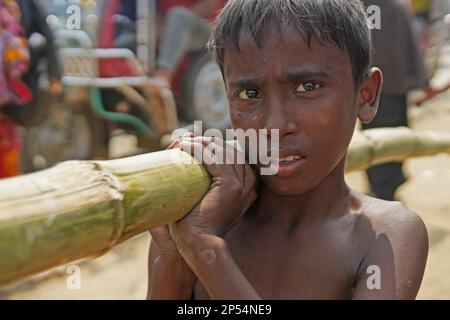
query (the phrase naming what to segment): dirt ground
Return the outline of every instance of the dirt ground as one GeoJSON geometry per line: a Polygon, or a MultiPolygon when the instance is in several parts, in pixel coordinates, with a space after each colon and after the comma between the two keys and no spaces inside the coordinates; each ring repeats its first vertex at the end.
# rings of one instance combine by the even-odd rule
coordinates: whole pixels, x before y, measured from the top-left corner
{"type": "MultiPolygon", "coordinates": [[[[99,258],[78,263],[81,277],[80,288],[70,290],[68,284],[72,275],[67,273],[67,265],[7,289],[0,291],[0,299],[145,299],[147,286],[147,257],[150,238],[149,234],[142,234],[120,245],[107,254],[99,258]]],[[[410,179],[398,191],[398,198],[414,211],[421,215],[427,225],[430,241],[430,250],[424,278],[418,299],[450,299],[450,155],[439,155],[434,157],[427,157],[408,160],[405,164],[405,171],[410,179]]],[[[450,92],[447,92],[420,109],[414,108],[410,110],[411,126],[416,130],[428,130],[450,132],[450,92]]],[[[367,180],[364,173],[358,172],[347,175],[348,183],[356,189],[367,193],[367,180]]],[[[447,50],[440,73],[436,76],[436,84],[450,80],[450,50],[447,50]]]]}

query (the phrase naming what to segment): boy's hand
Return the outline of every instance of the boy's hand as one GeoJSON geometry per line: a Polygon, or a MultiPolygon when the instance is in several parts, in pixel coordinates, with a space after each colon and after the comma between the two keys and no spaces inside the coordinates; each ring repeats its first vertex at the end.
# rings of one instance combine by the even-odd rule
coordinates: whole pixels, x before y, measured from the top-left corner
{"type": "Polygon", "coordinates": [[[184,258],[190,249],[189,242],[201,235],[210,235],[222,238],[234,227],[257,198],[256,187],[257,178],[252,168],[247,164],[237,164],[237,150],[231,147],[226,147],[225,142],[217,138],[195,137],[191,134],[181,138],[176,146],[194,156],[202,155],[203,159],[199,159],[205,166],[212,177],[212,184],[208,193],[198,205],[194,208],[190,214],[180,221],[170,226],[170,232],[184,258]],[[228,153],[228,159],[234,159],[233,164],[221,164],[228,153]]]}
{"type": "Polygon", "coordinates": [[[148,294],[147,298],[153,300],[170,300],[191,299],[197,279],[195,275],[184,259],[180,254],[174,242],[171,237],[168,226],[161,226],[150,230],[152,237],[149,256],[149,277],[148,294]]]}
{"type": "Polygon", "coordinates": [[[158,256],[160,260],[169,261],[175,261],[181,257],[178,251],[174,241],[173,241],[169,231],[169,226],[162,226],[149,230],[152,237],[152,241],[156,244],[158,248],[159,256],[158,256]]]}

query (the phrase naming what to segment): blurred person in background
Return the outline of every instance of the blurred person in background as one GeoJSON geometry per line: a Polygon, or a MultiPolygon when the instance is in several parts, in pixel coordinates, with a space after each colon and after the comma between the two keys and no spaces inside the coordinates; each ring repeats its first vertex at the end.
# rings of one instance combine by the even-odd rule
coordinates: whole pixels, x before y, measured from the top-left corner
{"type": "Polygon", "coordinates": [[[412,10],[417,17],[421,19],[426,23],[433,23],[442,18],[449,13],[450,7],[450,0],[410,0],[411,4],[412,10]]]}
{"type": "Polygon", "coordinates": [[[153,75],[158,87],[163,87],[170,88],[173,76],[183,56],[191,52],[199,51],[205,48],[210,36],[211,29],[210,22],[211,24],[226,1],[224,0],[159,0],[158,5],[159,19],[161,22],[157,24],[163,27],[160,31],[160,39],[156,70],[153,75]]]}
{"type": "Polygon", "coordinates": [[[1,63],[0,78],[0,178],[15,176],[20,173],[20,151],[21,147],[20,134],[20,126],[28,126],[35,123],[38,112],[37,108],[42,108],[36,102],[36,98],[39,93],[39,80],[38,67],[42,58],[46,58],[49,80],[49,93],[56,96],[62,92],[62,86],[60,80],[61,75],[57,58],[57,52],[54,46],[53,34],[46,22],[46,16],[34,0],[0,0],[1,10],[1,30],[2,34],[0,48],[1,63]],[[33,40],[29,41],[34,33],[39,33],[43,38],[40,45],[33,46],[33,40]]]}
{"type": "MultiPolygon", "coordinates": [[[[151,85],[146,88],[150,93],[154,94],[155,99],[159,99],[160,89],[171,89],[175,74],[183,59],[187,54],[200,51],[206,47],[211,31],[211,24],[227,0],[157,0],[156,29],[156,38],[158,46],[156,64],[153,70],[149,70],[153,80],[151,85]]],[[[115,33],[114,46],[120,48],[126,48],[136,52],[136,34],[137,4],[135,0],[121,0],[118,11],[114,16],[115,26],[115,33]]],[[[115,105],[116,112],[128,112],[133,109],[131,103],[113,90],[102,90],[107,105],[115,105]]]]}
{"type": "MultiPolygon", "coordinates": [[[[422,89],[421,97],[425,100],[433,97],[435,93],[429,83],[430,79],[424,64],[423,58],[419,49],[417,35],[413,26],[413,16],[407,8],[408,3],[402,0],[364,0],[365,6],[374,5],[380,6],[381,12],[381,29],[373,29],[373,52],[372,65],[378,67],[383,71],[384,83],[378,113],[373,122],[363,125],[363,129],[386,127],[408,126],[407,105],[407,94],[414,89],[422,89]]],[[[402,168],[402,163],[388,163],[370,168],[367,172],[372,192],[376,197],[386,200],[394,201],[396,189],[406,181],[402,168]]]]}
{"type": "Polygon", "coordinates": [[[21,148],[19,127],[4,114],[5,108],[11,108],[18,105],[30,103],[32,94],[28,87],[21,80],[21,76],[28,70],[30,58],[25,35],[25,31],[21,23],[21,11],[16,1],[10,0],[0,0],[0,178],[5,178],[15,176],[20,173],[20,148],[21,148]]]}
{"type": "Polygon", "coordinates": [[[33,92],[36,92],[37,78],[37,69],[39,61],[43,58],[47,58],[47,69],[49,80],[49,90],[51,94],[56,95],[62,93],[61,76],[61,67],[58,62],[57,49],[55,45],[53,32],[46,22],[46,14],[36,0],[17,0],[22,13],[22,24],[25,29],[26,37],[30,38],[34,33],[38,33],[44,37],[44,41],[42,46],[30,46],[30,52],[31,58],[30,69],[24,77],[24,79],[32,88],[33,92]]]}
{"type": "Polygon", "coordinates": [[[420,48],[423,53],[428,46],[433,34],[432,27],[433,24],[444,17],[445,15],[449,13],[450,7],[450,0],[411,0],[411,10],[416,17],[415,22],[419,33],[420,39],[420,48]]]}
{"type": "Polygon", "coordinates": [[[54,44],[54,39],[53,32],[46,22],[46,15],[38,4],[36,0],[16,0],[21,12],[21,23],[24,29],[25,35],[29,41],[28,45],[30,53],[30,63],[28,71],[23,75],[22,80],[31,90],[33,97],[31,103],[15,105],[5,108],[4,112],[8,114],[11,119],[23,126],[29,126],[35,124],[38,113],[37,108],[44,107],[37,104],[36,98],[39,93],[39,74],[38,69],[40,62],[45,58],[47,62],[47,71],[49,83],[47,90],[52,95],[59,95],[64,90],[60,81],[61,77],[60,64],[58,63],[57,50],[54,44]]]}
{"type": "Polygon", "coordinates": [[[415,26],[416,26],[419,38],[419,47],[422,53],[424,53],[426,49],[430,39],[431,35],[430,25],[432,22],[432,14],[431,16],[433,0],[411,0],[411,8],[412,14],[416,16],[415,22],[415,26]]]}
{"type": "Polygon", "coordinates": [[[432,2],[432,0],[411,0],[411,6],[414,12],[418,17],[422,17],[425,20],[429,20],[429,14],[432,2]]]}
{"type": "MultiPolygon", "coordinates": [[[[182,59],[186,54],[199,51],[205,48],[208,41],[211,29],[210,25],[226,1],[227,0],[157,0],[157,27],[158,57],[156,62],[157,66],[153,73],[154,78],[158,86],[171,88],[170,86],[174,73],[182,59]]],[[[115,43],[116,47],[126,47],[130,49],[135,50],[131,45],[135,46],[135,28],[137,4],[135,0],[121,0],[120,9],[115,18],[117,29],[115,43]]]]}

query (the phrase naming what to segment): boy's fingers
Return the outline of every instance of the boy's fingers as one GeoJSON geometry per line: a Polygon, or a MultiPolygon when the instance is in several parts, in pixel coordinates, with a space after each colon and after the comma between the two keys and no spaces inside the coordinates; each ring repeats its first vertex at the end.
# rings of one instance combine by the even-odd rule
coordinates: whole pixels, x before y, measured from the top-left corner
{"type": "Polygon", "coordinates": [[[180,141],[184,138],[189,138],[194,137],[194,134],[191,132],[186,132],[180,137],[179,137],[172,142],[167,149],[173,149],[177,147],[180,141]]]}
{"type": "Polygon", "coordinates": [[[221,165],[228,168],[227,172],[233,173],[239,180],[243,185],[245,176],[245,156],[241,162],[238,162],[238,155],[239,151],[224,142],[225,141],[220,140],[217,142],[212,142],[206,147],[215,157],[217,165],[221,165]]]}
{"type": "Polygon", "coordinates": [[[184,138],[192,140],[196,142],[207,144],[212,142],[216,142],[219,143],[223,141],[221,138],[212,136],[211,137],[199,136],[194,136],[190,135],[192,136],[185,136],[181,137],[184,138]]]}
{"type": "Polygon", "coordinates": [[[257,180],[256,175],[250,165],[246,164],[247,165],[243,165],[244,169],[244,181],[243,181],[245,189],[250,189],[254,190],[256,187],[256,182],[257,180]]]}
{"type": "MultiPolygon", "coordinates": [[[[219,154],[219,156],[225,152],[221,151],[225,148],[224,147],[222,140],[214,137],[186,137],[181,139],[184,141],[202,144],[205,147],[209,148],[209,150],[214,151],[213,154],[219,154]],[[219,152],[214,152],[217,151],[219,152]]],[[[217,159],[221,161],[223,159],[217,159]]],[[[217,162],[220,163],[224,163],[222,162],[217,162]]]]}
{"type": "Polygon", "coordinates": [[[219,138],[213,137],[192,137],[192,135],[187,135],[181,138],[177,145],[177,147],[190,154],[206,167],[212,176],[219,176],[228,173],[236,177],[246,188],[250,188],[254,185],[256,178],[252,168],[246,163],[245,155],[219,138]]]}
{"type": "Polygon", "coordinates": [[[230,159],[234,168],[237,177],[244,187],[246,186],[245,179],[246,181],[246,170],[247,162],[243,153],[240,151],[236,149],[231,146],[230,146],[226,148],[226,159],[230,159]]]}
{"type": "Polygon", "coordinates": [[[247,199],[246,203],[242,212],[243,214],[248,211],[249,207],[250,208],[257,198],[258,194],[257,194],[256,190],[252,190],[249,195],[247,199]]]}
{"type": "Polygon", "coordinates": [[[162,226],[151,229],[150,232],[153,241],[154,239],[157,246],[162,245],[163,245],[172,241],[171,235],[170,235],[169,231],[168,226],[162,226]]]}
{"type": "Polygon", "coordinates": [[[222,139],[218,137],[182,137],[183,140],[186,140],[203,144],[204,146],[208,146],[213,143],[220,147],[224,149],[230,149],[233,147],[228,144],[222,139]],[[229,146],[231,148],[226,148],[229,146]]]}
{"type": "Polygon", "coordinates": [[[228,168],[223,167],[222,170],[217,166],[217,162],[215,157],[209,149],[205,148],[203,144],[195,142],[189,142],[183,139],[178,145],[183,151],[188,153],[207,168],[208,172],[213,176],[218,176],[223,175],[223,171],[228,168]]]}
{"type": "Polygon", "coordinates": [[[195,143],[203,145],[205,149],[209,150],[205,155],[201,162],[212,169],[211,166],[221,165],[223,167],[227,167],[227,171],[233,173],[238,178],[240,182],[244,184],[245,180],[245,167],[246,161],[245,156],[243,153],[219,138],[213,137],[185,137],[180,140],[187,143],[195,143]]]}
{"type": "Polygon", "coordinates": [[[235,162],[233,166],[236,173],[236,175],[239,180],[244,187],[245,189],[245,165],[240,165],[235,162]]]}
{"type": "MultiPolygon", "coordinates": [[[[217,164],[233,165],[234,166],[244,164],[246,163],[245,155],[240,151],[235,148],[230,144],[220,138],[214,137],[207,137],[202,140],[198,140],[216,155],[216,159],[219,161],[217,164]]],[[[241,174],[243,177],[243,170],[238,170],[241,174]]]]}
{"type": "Polygon", "coordinates": [[[178,138],[174,140],[167,148],[167,150],[168,150],[176,148],[181,140],[182,139],[178,138]]]}
{"type": "Polygon", "coordinates": [[[179,143],[178,146],[181,150],[189,154],[202,164],[203,162],[203,146],[202,144],[187,140],[182,139],[179,143]]]}

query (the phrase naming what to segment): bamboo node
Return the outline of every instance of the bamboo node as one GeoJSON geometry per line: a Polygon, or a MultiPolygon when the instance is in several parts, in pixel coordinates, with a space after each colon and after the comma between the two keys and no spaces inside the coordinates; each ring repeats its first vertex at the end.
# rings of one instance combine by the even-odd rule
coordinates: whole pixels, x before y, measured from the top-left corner
{"type": "Polygon", "coordinates": [[[109,186],[108,193],[113,200],[123,201],[124,197],[125,188],[119,179],[113,174],[105,168],[98,162],[91,162],[94,171],[98,171],[100,173],[99,180],[106,183],[109,186]]]}

